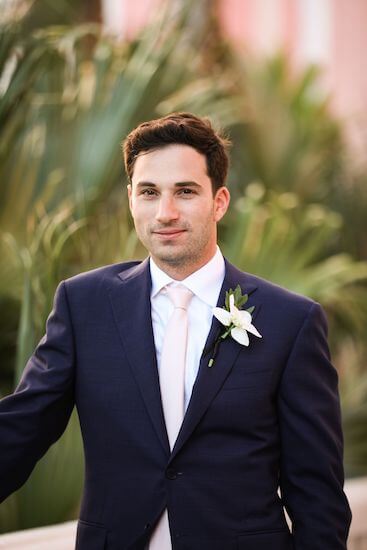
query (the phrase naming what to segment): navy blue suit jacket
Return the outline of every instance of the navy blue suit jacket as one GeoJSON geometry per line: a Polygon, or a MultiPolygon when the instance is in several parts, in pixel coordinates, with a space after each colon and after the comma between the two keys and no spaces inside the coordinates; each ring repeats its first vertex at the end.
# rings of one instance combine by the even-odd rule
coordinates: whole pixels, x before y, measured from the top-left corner
{"type": "MultiPolygon", "coordinates": [[[[342,438],[336,372],[330,362],[326,336],[327,327],[323,311],[317,303],[239,270],[226,261],[226,273],[218,304],[223,305],[226,290],[240,284],[243,292],[249,294],[248,306],[255,305],[254,323],[264,338],[250,337],[250,347],[243,347],[229,337],[220,344],[214,367],[208,368],[209,353],[203,353],[189,406],[174,448],[170,453],[161,404],[150,308],[150,278],[149,261],[108,266],[68,279],[59,285],[45,335],[30,359],[15,393],[0,401],[0,501],[24,484],[35,464],[64,431],[73,407],[77,406],[84,443],[86,465],[85,488],[81,507],[76,546],[79,550],[143,550],[162,511],[167,507],[174,550],[344,550],[350,521],[350,511],[343,491],[342,438]],[[293,525],[291,534],[284,516],[283,505],[287,510],[293,525]],[[282,498],[276,493],[280,485],[282,498]]],[[[222,327],[214,317],[205,349],[210,348],[222,327]]]]}

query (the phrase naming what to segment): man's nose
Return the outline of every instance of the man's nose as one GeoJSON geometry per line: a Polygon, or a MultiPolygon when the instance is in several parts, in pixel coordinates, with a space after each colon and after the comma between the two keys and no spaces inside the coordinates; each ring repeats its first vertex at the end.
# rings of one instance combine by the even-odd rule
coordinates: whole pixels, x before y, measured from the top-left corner
{"type": "Polygon", "coordinates": [[[178,210],[173,197],[161,197],[159,203],[158,210],[156,216],[156,220],[161,223],[168,223],[173,220],[177,219],[179,215],[178,210]]]}

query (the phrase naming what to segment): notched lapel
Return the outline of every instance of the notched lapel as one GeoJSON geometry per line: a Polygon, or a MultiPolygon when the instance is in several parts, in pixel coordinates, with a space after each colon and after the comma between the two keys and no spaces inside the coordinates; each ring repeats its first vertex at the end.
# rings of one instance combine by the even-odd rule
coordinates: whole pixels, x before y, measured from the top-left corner
{"type": "Polygon", "coordinates": [[[148,258],[141,263],[119,274],[109,292],[110,299],[118,331],[132,371],[138,385],[148,413],[151,419],[160,441],[166,452],[169,453],[169,446],[162,409],[157,365],[151,314],[150,296],[151,286],[151,281],[148,258]]]}
{"type": "MultiPolygon", "coordinates": [[[[195,382],[187,411],[177,439],[171,455],[171,461],[187,440],[210,405],[226,379],[242,349],[241,345],[229,337],[220,343],[213,366],[209,368],[208,364],[215,341],[218,336],[223,330],[223,325],[213,316],[212,323],[200,362],[198,374],[195,382]]],[[[226,273],[218,300],[217,306],[222,308],[225,301],[225,294],[230,288],[234,289],[239,283],[243,293],[247,293],[249,297],[246,307],[255,306],[253,318],[259,313],[260,305],[255,298],[257,287],[246,274],[240,271],[226,261],[226,273]]]]}

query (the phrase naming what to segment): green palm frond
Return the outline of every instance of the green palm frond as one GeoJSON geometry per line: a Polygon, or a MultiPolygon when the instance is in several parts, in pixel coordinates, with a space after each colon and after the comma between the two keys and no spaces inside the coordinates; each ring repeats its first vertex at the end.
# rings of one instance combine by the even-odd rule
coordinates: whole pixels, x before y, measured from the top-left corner
{"type": "Polygon", "coordinates": [[[248,186],[245,196],[238,200],[225,226],[224,249],[229,258],[246,271],[256,273],[295,292],[309,296],[321,303],[328,311],[333,328],[334,338],[338,339],[337,333],[346,332],[359,334],[363,332],[367,316],[367,262],[356,261],[347,253],[333,252],[337,247],[339,236],[343,229],[343,222],[339,216],[324,207],[300,203],[296,195],[289,193],[265,193],[265,188],[257,183],[248,186]]]}

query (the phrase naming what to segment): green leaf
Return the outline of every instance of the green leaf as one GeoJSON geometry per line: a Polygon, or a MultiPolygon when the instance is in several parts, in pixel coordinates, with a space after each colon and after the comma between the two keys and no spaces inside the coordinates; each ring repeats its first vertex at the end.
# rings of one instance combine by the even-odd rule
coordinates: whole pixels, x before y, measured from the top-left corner
{"type": "Polygon", "coordinates": [[[238,309],[241,309],[242,306],[247,303],[248,299],[248,295],[246,294],[242,296],[238,299],[236,306],[237,304],[238,309]]]}

